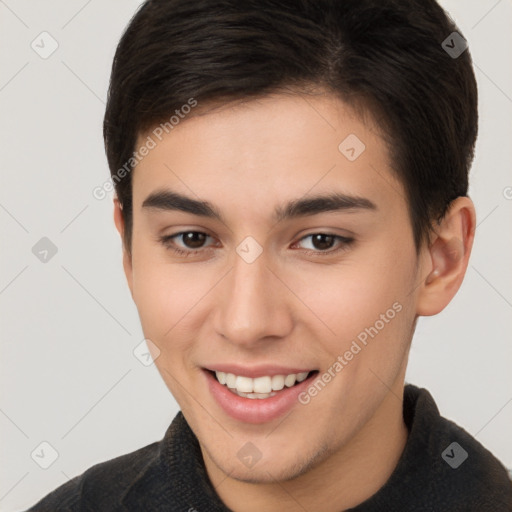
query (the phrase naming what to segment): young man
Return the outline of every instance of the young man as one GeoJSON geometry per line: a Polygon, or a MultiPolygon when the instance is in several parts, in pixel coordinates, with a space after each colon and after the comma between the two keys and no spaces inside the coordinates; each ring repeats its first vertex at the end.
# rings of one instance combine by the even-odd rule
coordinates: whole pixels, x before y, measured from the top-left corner
{"type": "Polygon", "coordinates": [[[466,190],[477,130],[477,90],[465,40],[435,0],[151,0],[142,5],[120,41],[114,61],[104,127],[107,156],[117,194],[114,217],[124,245],[124,269],[155,364],[181,408],[162,441],[95,466],[51,493],[30,510],[273,511],[512,511],[512,486],[502,464],[460,427],[441,417],[429,392],[404,383],[409,349],[418,316],[435,315],[444,309],[459,289],[468,264],[475,230],[475,210],[466,190]]]}

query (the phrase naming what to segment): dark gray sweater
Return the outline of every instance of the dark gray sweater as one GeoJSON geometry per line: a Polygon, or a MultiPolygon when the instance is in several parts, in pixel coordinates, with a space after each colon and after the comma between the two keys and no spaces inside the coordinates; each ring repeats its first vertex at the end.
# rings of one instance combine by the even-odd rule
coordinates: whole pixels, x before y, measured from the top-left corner
{"type": "MultiPolygon", "coordinates": [[[[350,511],[358,512],[512,512],[512,486],[505,468],[492,454],[464,430],[452,422],[441,417],[433,399],[427,390],[410,385],[405,385],[403,414],[409,435],[404,451],[395,470],[387,482],[375,495],[350,511]]],[[[198,512],[228,512],[229,510],[218,497],[207,476],[198,442],[180,411],[169,427],[163,439],[136,451],[96,465],[55,490],[31,508],[30,512],[64,511],[101,512],[105,511],[198,512]]]]}

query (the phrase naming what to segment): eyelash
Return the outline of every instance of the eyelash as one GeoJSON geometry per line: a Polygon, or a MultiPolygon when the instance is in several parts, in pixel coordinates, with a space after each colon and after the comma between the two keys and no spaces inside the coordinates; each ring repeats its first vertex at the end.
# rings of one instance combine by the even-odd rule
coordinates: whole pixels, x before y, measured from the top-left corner
{"type": "MultiPolygon", "coordinates": [[[[306,235],[300,239],[297,243],[319,234],[334,238],[340,242],[340,246],[336,249],[331,249],[323,251],[319,250],[312,250],[308,249],[304,252],[309,256],[321,256],[331,256],[340,252],[345,251],[352,245],[355,240],[352,238],[325,232],[318,232],[306,235]]],[[[212,248],[195,249],[185,250],[178,247],[171,240],[188,233],[199,233],[208,236],[207,234],[199,231],[184,231],[171,235],[167,235],[159,238],[159,241],[169,250],[170,250],[180,257],[187,257],[196,255],[203,251],[207,250],[212,248]]]]}

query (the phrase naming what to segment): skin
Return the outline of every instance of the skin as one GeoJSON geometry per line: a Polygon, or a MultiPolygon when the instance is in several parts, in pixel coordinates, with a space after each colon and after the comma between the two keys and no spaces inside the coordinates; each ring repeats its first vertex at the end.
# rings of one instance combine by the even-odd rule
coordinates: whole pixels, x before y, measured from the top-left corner
{"type": "MultiPolygon", "coordinates": [[[[475,229],[475,212],[470,198],[458,198],[417,255],[403,186],[395,176],[386,146],[370,117],[358,115],[345,104],[331,95],[275,94],[241,104],[233,104],[182,120],[133,170],[133,222],[132,255],[124,250],[124,268],[145,336],[155,344],[156,366],[199,441],[208,475],[221,499],[235,512],[305,510],[332,512],[355,506],[371,496],[388,480],[405,446],[408,434],[402,418],[402,397],[408,353],[417,316],[440,313],[457,292],[466,271],[475,229]],[[327,371],[364,329],[371,326],[397,302],[403,308],[307,405],[295,404],[289,415],[261,424],[248,424],[228,417],[211,396],[201,368],[221,363],[276,364],[327,371]],[[336,191],[369,199],[377,208],[330,212],[275,222],[272,218],[274,208],[290,200],[336,191]],[[211,203],[222,213],[224,222],[184,212],[141,207],[145,199],[153,192],[165,188],[211,203]],[[198,253],[185,257],[176,254],[158,238],[185,231],[198,231],[210,235],[202,243],[189,244],[182,236],[173,239],[176,247],[198,253]],[[337,147],[350,134],[355,134],[367,147],[355,161],[349,161],[337,147]],[[235,248],[248,236],[254,237],[264,252],[250,264],[238,255],[235,248]],[[236,454],[250,440],[262,455],[252,469],[245,466],[236,454]],[[345,246],[336,239],[315,245],[311,236],[319,232],[354,238],[354,242],[345,246]]],[[[114,219],[121,236],[125,233],[122,210],[115,199],[114,219]]],[[[140,134],[140,145],[149,134],[140,134]]]]}

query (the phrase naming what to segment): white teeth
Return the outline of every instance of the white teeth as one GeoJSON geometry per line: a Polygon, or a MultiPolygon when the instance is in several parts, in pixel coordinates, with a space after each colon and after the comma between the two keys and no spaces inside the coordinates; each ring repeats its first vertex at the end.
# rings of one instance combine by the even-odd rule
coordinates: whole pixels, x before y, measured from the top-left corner
{"type": "Polygon", "coordinates": [[[263,376],[265,377],[261,377],[253,379],[253,391],[257,393],[270,393],[272,390],[272,381],[271,377],[267,376],[263,376]]]}
{"type": "Polygon", "coordinates": [[[285,377],[282,375],[276,375],[272,377],[271,386],[273,390],[278,391],[283,389],[284,387],[285,377]]]}
{"type": "Polygon", "coordinates": [[[226,376],[226,380],[225,385],[230,388],[235,388],[236,381],[236,377],[235,375],[231,373],[227,373],[226,376]]]}
{"type": "Polygon", "coordinates": [[[239,396],[252,399],[263,399],[275,396],[276,392],[266,393],[246,393],[240,392],[236,390],[229,390],[231,391],[239,396]]]}
{"type": "Polygon", "coordinates": [[[235,388],[240,392],[248,393],[252,393],[254,389],[253,388],[253,379],[248,377],[241,376],[237,376],[236,379],[235,388]]]}
{"type": "Polygon", "coordinates": [[[291,374],[286,376],[284,382],[286,387],[291,387],[295,384],[296,378],[296,374],[291,374]]]}
{"type": "Polygon", "coordinates": [[[301,382],[307,378],[308,372],[301,372],[303,373],[298,373],[296,378],[298,382],[301,382]]]}
{"type": "Polygon", "coordinates": [[[237,376],[231,373],[216,371],[215,374],[220,384],[225,385],[233,391],[242,396],[249,398],[267,398],[270,396],[274,396],[274,392],[282,390],[285,386],[289,388],[293,386],[296,382],[301,382],[305,380],[310,372],[302,372],[297,374],[266,376],[254,378],[242,376],[237,376]]]}

